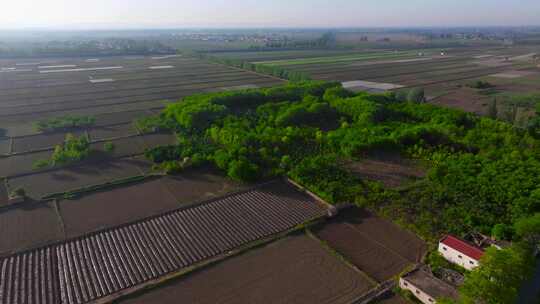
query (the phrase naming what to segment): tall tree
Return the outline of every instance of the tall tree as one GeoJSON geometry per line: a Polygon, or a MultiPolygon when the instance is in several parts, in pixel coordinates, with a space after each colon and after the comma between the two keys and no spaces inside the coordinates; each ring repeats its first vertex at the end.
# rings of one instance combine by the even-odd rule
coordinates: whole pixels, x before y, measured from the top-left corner
{"type": "Polygon", "coordinates": [[[529,247],[521,244],[516,244],[511,247],[500,250],[494,247],[487,249],[480,262],[480,266],[475,269],[466,275],[465,284],[460,288],[461,302],[468,304],[506,304],[515,303],[519,289],[524,281],[529,278],[534,267],[534,258],[529,247]]]}
{"type": "Polygon", "coordinates": [[[498,117],[497,100],[495,97],[492,102],[490,104],[488,110],[487,116],[493,119],[497,119],[498,117]]]}

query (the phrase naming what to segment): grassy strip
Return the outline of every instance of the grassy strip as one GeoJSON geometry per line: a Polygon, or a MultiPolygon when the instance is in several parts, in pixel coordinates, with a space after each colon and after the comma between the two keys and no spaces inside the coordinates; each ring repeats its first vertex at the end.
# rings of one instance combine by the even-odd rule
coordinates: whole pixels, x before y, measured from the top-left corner
{"type": "Polygon", "coordinates": [[[101,191],[113,189],[118,187],[140,182],[160,176],[159,174],[152,174],[148,175],[142,175],[134,176],[123,179],[114,180],[103,184],[95,185],[68,191],[64,192],[49,194],[43,197],[42,196],[42,200],[65,199],[74,199],[86,194],[101,191]]]}

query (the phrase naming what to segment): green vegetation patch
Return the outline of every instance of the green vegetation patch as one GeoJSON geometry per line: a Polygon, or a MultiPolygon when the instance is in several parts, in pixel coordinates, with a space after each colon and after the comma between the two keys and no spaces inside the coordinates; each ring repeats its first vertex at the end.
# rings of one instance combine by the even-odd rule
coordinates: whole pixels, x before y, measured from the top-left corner
{"type": "MultiPolygon", "coordinates": [[[[473,230],[489,234],[503,225],[512,226],[517,220],[540,211],[540,134],[537,129],[529,131],[501,121],[423,103],[423,91],[407,92],[407,101],[400,101],[394,93],[379,94],[353,93],[345,90],[337,83],[305,82],[271,88],[191,96],[177,103],[170,104],[161,114],[152,119],[156,125],[165,126],[178,135],[179,144],[147,150],[146,157],[170,171],[181,171],[185,166],[213,165],[237,180],[252,181],[288,175],[331,203],[354,203],[386,215],[406,225],[428,240],[436,240],[444,233],[463,235],[473,230]],[[360,160],[365,155],[375,155],[380,151],[389,151],[425,162],[430,168],[426,177],[404,188],[388,189],[379,183],[361,179],[349,173],[342,164],[352,159],[360,160]]],[[[511,230],[504,238],[512,239],[515,235],[511,230]]]]}
{"type": "Polygon", "coordinates": [[[63,117],[54,118],[46,120],[38,121],[35,125],[36,130],[43,132],[52,132],[71,129],[76,128],[83,128],[93,126],[95,123],[95,118],[91,116],[65,116],[63,117]]]}

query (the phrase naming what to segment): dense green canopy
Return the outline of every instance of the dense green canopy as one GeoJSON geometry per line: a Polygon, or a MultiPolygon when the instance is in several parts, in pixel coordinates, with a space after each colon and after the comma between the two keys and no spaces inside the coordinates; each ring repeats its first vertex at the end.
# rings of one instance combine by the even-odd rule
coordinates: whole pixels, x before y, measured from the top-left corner
{"type": "MultiPolygon", "coordinates": [[[[442,108],[423,103],[423,99],[412,102],[399,102],[394,94],[375,95],[364,93],[354,94],[343,89],[336,83],[307,82],[274,88],[191,96],[180,102],[169,105],[160,116],[145,120],[147,129],[166,128],[176,131],[181,142],[178,146],[162,147],[147,152],[148,157],[173,172],[186,165],[213,164],[235,179],[251,181],[288,174],[332,203],[354,202],[386,214],[413,228],[425,237],[435,239],[442,233],[450,232],[459,235],[474,229],[489,234],[497,224],[499,233],[503,227],[512,227],[515,221],[540,211],[540,157],[539,142],[532,133],[503,122],[455,110],[442,108]],[[341,164],[345,161],[361,158],[368,153],[376,153],[382,151],[394,151],[408,157],[422,160],[427,165],[428,173],[426,178],[399,189],[386,189],[377,183],[359,179],[345,170],[341,164]]],[[[512,229],[506,229],[505,236],[511,238],[513,233],[512,229]]]]}

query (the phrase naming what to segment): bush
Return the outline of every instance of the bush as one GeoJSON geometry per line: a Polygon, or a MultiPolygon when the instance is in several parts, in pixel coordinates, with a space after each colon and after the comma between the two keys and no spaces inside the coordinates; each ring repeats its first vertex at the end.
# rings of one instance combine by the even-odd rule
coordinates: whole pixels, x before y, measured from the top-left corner
{"type": "Polygon", "coordinates": [[[26,191],[22,188],[17,188],[11,192],[11,197],[26,197],[26,191]]]}
{"type": "Polygon", "coordinates": [[[47,120],[39,121],[35,124],[35,128],[39,131],[44,132],[49,132],[68,129],[73,128],[80,128],[87,127],[91,126],[95,124],[95,118],[91,116],[65,116],[63,117],[54,118],[47,120]]]}
{"type": "Polygon", "coordinates": [[[417,103],[424,103],[425,101],[425,92],[423,88],[414,88],[410,90],[407,97],[407,101],[417,103]]]}
{"type": "Polygon", "coordinates": [[[114,151],[116,147],[115,147],[114,143],[110,142],[105,142],[104,145],[104,151],[109,153],[114,151]]]}
{"type": "Polygon", "coordinates": [[[47,160],[38,160],[33,163],[33,169],[38,170],[38,169],[42,169],[50,165],[50,162],[47,160]]]}
{"type": "Polygon", "coordinates": [[[248,182],[250,181],[254,181],[258,178],[259,174],[259,167],[256,165],[246,160],[234,160],[229,164],[228,175],[235,180],[248,182]]]}
{"type": "Polygon", "coordinates": [[[80,161],[86,158],[90,155],[90,141],[88,135],[83,135],[78,138],[71,134],[67,134],[65,141],[63,145],[57,145],[54,150],[49,163],[54,166],[61,165],[73,162],[80,161]]]}
{"type": "Polygon", "coordinates": [[[492,88],[493,86],[492,84],[486,81],[477,80],[477,81],[472,82],[467,84],[468,87],[478,89],[485,89],[492,88]]]}

